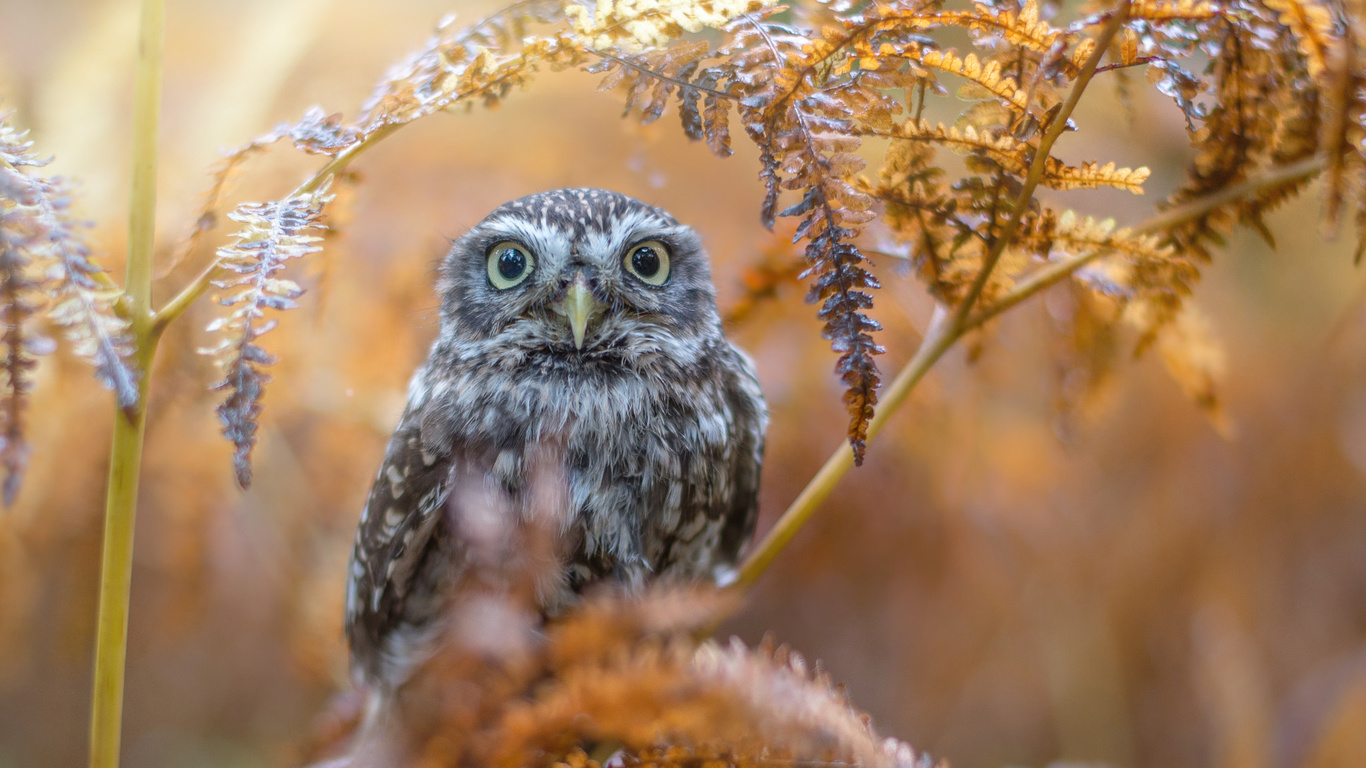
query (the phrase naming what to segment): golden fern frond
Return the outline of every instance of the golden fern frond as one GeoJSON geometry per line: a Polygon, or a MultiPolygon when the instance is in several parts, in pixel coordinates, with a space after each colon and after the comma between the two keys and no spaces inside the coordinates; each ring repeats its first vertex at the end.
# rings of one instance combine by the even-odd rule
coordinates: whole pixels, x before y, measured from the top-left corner
{"type": "Polygon", "coordinates": [[[599,49],[617,48],[628,51],[662,47],[687,33],[696,33],[705,28],[719,29],[739,17],[759,11],[773,4],[773,0],[711,0],[705,4],[687,0],[599,0],[590,7],[570,4],[565,10],[573,31],[590,46],[599,49]]]}
{"type": "MultiPolygon", "coordinates": [[[[1039,0],[1028,0],[1017,11],[1008,6],[995,6],[978,3],[974,4],[974,13],[966,18],[968,29],[978,37],[982,44],[998,44],[992,36],[999,36],[1001,42],[1030,51],[1042,57],[1054,56],[1060,50],[1075,43],[1078,37],[1075,32],[1056,28],[1041,18],[1039,0]]],[[[1073,67],[1065,74],[1072,78],[1077,74],[1077,68],[1073,67]]]]}
{"type": "Polygon", "coordinates": [[[1310,76],[1317,78],[1326,68],[1329,49],[1332,45],[1334,25],[1332,12],[1323,4],[1314,0],[1264,0],[1265,7],[1278,14],[1277,20],[1292,31],[1298,42],[1299,49],[1304,56],[1310,76]]]}
{"type": "Polygon", "coordinates": [[[924,50],[915,58],[920,64],[968,79],[998,98],[1006,105],[1021,113],[1028,112],[1029,96],[1012,77],[1004,75],[1001,64],[994,60],[982,61],[974,52],[960,58],[953,49],[943,50],[924,50]]]}
{"type": "Polygon", "coordinates": [[[1085,162],[1079,167],[1066,166],[1054,158],[1049,158],[1043,179],[1041,183],[1051,188],[1061,190],[1087,189],[1105,186],[1124,190],[1136,194],[1143,194],[1143,184],[1151,174],[1147,167],[1133,168],[1116,168],[1113,162],[1100,166],[1094,162],[1085,162]]]}
{"type": "Polygon", "coordinates": [[[1207,0],[1134,0],[1129,7],[1127,15],[1130,21],[1144,21],[1152,23],[1164,24],[1172,22],[1186,22],[1207,21],[1213,19],[1221,13],[1220,7],[1207,0]]]}
{"type": "MultiPolygon", "coordinates": [[[[1226,373],[1226,356],[1224,348],[1212,331],[1209,321],[1194,304],[1187,302],[1171,319],[1161,323],[1155,334],[1153,345],[1167,372],[1191,401],[1201,410],[1220,433],[1226,437],[1231,436],[1232,428],[1218,394],[1226,373]]],[[[1124,313],[1125,320],[1144,334],[1151,334],[1155,321],[1146,302],[1135,302],[1126,307],[1124,313]]]]}
{"type": "Polygon", "coordinates": [[[1362,55],[1354,24],[1349,23],[1342,38],[1334,41],[1329,51],[1327,67],[1322,72],[1323,93],[1327,109],[1320,141],[1326,163],[1323,188],[1323,221],[1325,233],[1330,237],[1336,236],[1342,209],[1349,200],[1357,203],[1358,245],[1355,258],[1359,264],[1366,246],[1366,233],[1360,231],[1366,222],[1366,214],[1361,210],[1366,200],[1366,157],[1361,144],[1366,138],[1366,72],[1361,71],[1362,55]]]}
{"type": "Polygon", "coordinates": [[[889,135],[896,139],[930,142],[946,147],[958,154],[975,154],[989,157],[1008,172],[1022,174],[1028,170],[1030,147],[1027,143],[1001,132],[980,130],[970,124],[960,127],[948,127],[941,123],[933,125],[924,119],[906,121],[897,125],[889,135]]]}
{"type": "Polygon", "coordinates": [[[279,276],[289,261],[320,250],[320,237],[311,233],[326,228],[321,221],[324,207],[331,199],[326,182],[317,191],[266,204],[244,202],[228,217],[244,226],[234,236],[235,243],[219,248],[217,262],[227,275],[214,279],[213,284],[224,292],[217,301],[225,307],[235,307],[227,316],[213,320],[206,330],[224,337],[217,345],[200,351],[214,358],[224,378],[212,388],[229,391],[226,400],[216,408],[225,434],[235,445],[234,466],[238,483],[245,489],[251,482],[250,452],[255,443],[263,389],[271,378],[264,370],[276,360],[257,344],[260,338],[276,326],[278,320],[266,318],[266,310],[282,311],[295,308],[303,290],[297,283],[279,276]]]}

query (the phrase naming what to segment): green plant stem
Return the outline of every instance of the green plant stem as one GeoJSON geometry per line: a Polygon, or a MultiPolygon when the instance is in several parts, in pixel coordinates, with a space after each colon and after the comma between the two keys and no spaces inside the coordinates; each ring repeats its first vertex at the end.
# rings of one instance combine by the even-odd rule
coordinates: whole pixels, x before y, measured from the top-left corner
{"type": "Polygon", "coordinates": [[[135,364],[140,377],[138,407],[130,413],[116,407],[106,504],[92,702],[89,763],[92,768],[117,768],[119,759],[134,525],[145,428],[150,369],[156,346],[151,310],[151,287],[156,195],[157,147],[165,11],[164,0],[142,0],[133,128],[133,166],[127,275],[124,296],[136,347],[135,364]]]}

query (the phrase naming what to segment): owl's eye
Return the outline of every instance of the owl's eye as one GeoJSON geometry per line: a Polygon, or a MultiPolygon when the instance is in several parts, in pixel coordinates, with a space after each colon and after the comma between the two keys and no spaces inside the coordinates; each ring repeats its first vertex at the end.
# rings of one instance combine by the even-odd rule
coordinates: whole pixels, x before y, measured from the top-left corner
{"type": "Polygon", "coordinates": [[[487,271],[490,281],[494,287],[501,290],[510,288],[522,283],[534,269],[535,261],[530,252],[516,243],[506,241],[495,244],[487,253],[487,271]]]}
{"type": "Polygon", "coordinates": [[[646,241],[630,248],[624,260],[624,265],[628,271],[648,284],[658,286],[667,282],[670,273],[669,249],[660,241],[646,241]]]}

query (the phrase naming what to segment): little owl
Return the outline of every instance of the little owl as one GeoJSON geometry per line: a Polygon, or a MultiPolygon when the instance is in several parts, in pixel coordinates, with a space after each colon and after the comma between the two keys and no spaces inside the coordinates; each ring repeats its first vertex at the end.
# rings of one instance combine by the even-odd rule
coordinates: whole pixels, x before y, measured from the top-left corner
{"type": "Polygon", "coordinates": [[[363,683],[392,691],[427,650],[470,552],[471,510],[494,492],[526,515],[539,457],[550,456],[559,492],[558,552],[563,562],[552,587],[536,593],[541,610],[551,615],[585,586],[600,579],[633,584],[656,578],[692,580],[715,576],[732,565],[754,528],[767,412],[751,359],[723,337],[707,256],[694,232],[664,211],[618,193],[593,189],[564,189],[524,197],[502,205],[455,243],[440,267],[440,334],[410,384],[407,402],[361,516],[350,568],[345,622],[355,671],[363,683]]]}

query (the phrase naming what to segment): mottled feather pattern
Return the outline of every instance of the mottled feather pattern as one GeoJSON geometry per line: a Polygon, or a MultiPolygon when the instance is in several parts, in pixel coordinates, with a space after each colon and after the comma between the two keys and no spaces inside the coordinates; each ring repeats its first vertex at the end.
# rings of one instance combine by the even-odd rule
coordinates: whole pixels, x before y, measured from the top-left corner
{"type": "Polygon", "coordinates": [[[634,584],[661,577],[689,580],[711,577],[732,564],[754,528],[766,411],[752,361],[722,336],[707,257],[694,233],[664,212],[615,192],[572,189],[544,193],[504,204],[455,243],[440,270],[441,332],[410,386],[409,401],[387,451],[359,525],[348,593],[347,627],[356,670],[364,682],[390,688],[400,683],[441,616],[448,592],[467,564],[476,534],[468,517],[491,508],[511,518],[546,513],[528,502],[531,453],[555,445],[563,510],[554,510],[563,571],[539,589],[537,598],[547,615],[562,609],[581,589],[601,579],[634,584]],[[519,286],[499,290],[489,278],[488,250],[505,241],[516,243],[534,258],[535,268],[519,286]],[[582,275],[598,308],[578,349],[568,322],[553,309],[574,275],[582,275]],[[649,285],[628,271],[623,262],[642,241],[666,246],[670,273],[661,285],[649,285]]]}

